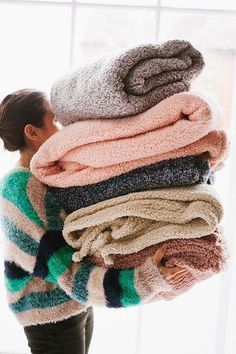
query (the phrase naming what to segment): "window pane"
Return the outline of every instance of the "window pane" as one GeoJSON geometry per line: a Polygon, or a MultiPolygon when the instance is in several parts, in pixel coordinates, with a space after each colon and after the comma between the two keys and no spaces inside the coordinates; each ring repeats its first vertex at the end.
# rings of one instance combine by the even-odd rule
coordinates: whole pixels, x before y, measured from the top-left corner
{"type": "Polygon", "coordinates": [[[74,60],[74,64],[75,66],[95,57],[102,56],[108,52],[113,50],[146,42],[152,42],[155,40],[156,12],[155,10],[144,10],[140,9],[134,10],[112,9],[101,9],[79,8],[77,11],[77,17],[76,38],[75,42],[76,44],[74,60]]]}
{"type": "Polygon", "coordinates": [[[11,91],[25,87],[34,87],[44,90],[48,90],[56,77],[68,68],[69,64],[70,28],[71,11],[69,7],[47,5],[46,9],[44,5],[37,5],[31,6],[10,4],[12,5],[0,4],[0,41],[1,45],[0,66],[1,88],[0,99],[11,91]]]}
{"type": "Polygon", "coordinates": [[[162,5],[164,6],[179,7],[193,8],[212,9],[236,9],[236,4],[235,0],[224,0],[226,1],[218,0],[169,0],[162,0],[162,5]]]}
{"type": "Polygon", "coordinates": [[[177,13],[169,11],[163,11],[161,15],[160,32],[160,38],[162,41],[175,38],[184,39],[188,40],[202,52],[206,62],[206,66],[201,74],[192,85],[192,89],[203,93],[217,100],[220,104],[226,117],[226,125],[229,126],[232,113],[233,88],[235,71],[236,51],[236,16],[231,16],[216,14],[197,14],[192,12],[186,13],[177,13]]]}
{"type": "Polygon", "coordinates": [[[113,309],[106,309],[98,306],[94,306],[94,316],[96,324],[89,350],[89,354],[137,354],[138,351],[137,348],[138,318],[138,314],[139,308],[138,306],[122,309],[116,311],[113,309]],[[119,333],[119,341],[117,335],[119,333]],[[129,330],[126,330],[128,326],[129,330]]]}
{"type": "Polygon", "coordinates": [[[44,2],[66,2],[70,3],[74,0],[25,0],[30,2],[34,1],[38,1],[37,2],[39,1],[44,2]]]}
{"type": "Polygon", "coordinates": [[[80,0],[82,1],[78,0],[76,1],[79,2],[89,4],[93,3],[94,4],[105,4],[109,5],[113,4],[126,5],[134,5],[153,6],[157,5],[158,1],[159,0],[80,0]]]}
{"type": "Polygon", "coordinates": [[[140,332],[140,342],[141,344],[140,353],[157,354],[161,352],[167,354],[216,354],[216,350],[218,322],[218,312],[220,301],[220,288],[222,285],[222,275],[218,275],[197,284],[189,291],[177,297],[171,301],[158,301],[151,305],[141,307],[142,315],[142,322],[140,332]],[[200,340],[196,340],[196,332],[199,339],[200,340]]]}

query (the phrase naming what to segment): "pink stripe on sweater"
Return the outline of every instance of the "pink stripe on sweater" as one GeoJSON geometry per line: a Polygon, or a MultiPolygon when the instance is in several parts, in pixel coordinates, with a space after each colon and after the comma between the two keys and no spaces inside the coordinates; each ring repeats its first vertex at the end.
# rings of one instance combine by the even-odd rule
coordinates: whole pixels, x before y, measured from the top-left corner
{"type": "MultiPolygon", "coordinates": [[[[88,299],[96,299],[97,301],[96,305],[103,305],[103,307],[106,303],[106,299],[103,285],[105,273],[106,273],[107,269],[99,267],[95,267],[92,271],[89,278],[87,285],[88,295],[88,299]]],[[[86,304],[89,305],[89,302],[86,304]]]]}
{"type": "Polygon", "coordinates": [[[47,218],[45,208],[45,201],[46,189],[44,185],[33,176],[29,178],[29,179],[26,192],[28,197],[36,212],[44,224],[46,229],[47,227],[47,218]]]}
{"type": "Polygon", "coordinates": [[[22,268],[26,270],[26,271],[33,272],[35,265],[36,261],[36,257],[30,255],[23,251],[15,244],[9,240],[5,238],[4,239],[3,244],[4,248],[4,252],[7,256],[7,260],[10,262],[14,262],[19,265],[19,261],[20,259],[20,264],[22,268]]]}
{"type": "Polygon", "coordinates": [[[28,326],[38,324],[50,323],[64,320],[85,311],[87,307],[73,300],[67,302],[60,305],[50,307],[50,308],[37,309],[20,312],[15,314],[19,322],[24,326],[28,326]]]}
{"type": "Polygon", "coordinates": [[[16,206],[6,199],[1,198],[1,214],[4,216],[9,217],[9,215],[14,215],[14,225],[16,226],[22,231],[27,234],[31,238],[38,242],[39,242],[45,231],[46,230],[37,225],[21,212],[16,206]],[[34,230],[33,234],[32,230],[34,230]]]}
{"type": "Polygon", "coordinates": [[[57,285],[50,283],[38,277],[33,277],[29,282],[22,290],[13,292],[8,291],[7,295],[9,303],[15,303],[21,299],[23,297],[30,293],[49,292],[58,287],[57,285]]]}

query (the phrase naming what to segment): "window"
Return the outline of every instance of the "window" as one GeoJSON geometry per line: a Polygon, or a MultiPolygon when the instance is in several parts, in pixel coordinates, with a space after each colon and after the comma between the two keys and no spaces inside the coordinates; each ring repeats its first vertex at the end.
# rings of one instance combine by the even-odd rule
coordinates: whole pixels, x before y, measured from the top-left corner
{"type": "MultiPolygon", "coordinates": [[[[217,187],[223,199],[225,210],[224,227],[231,254],[231,261],[228,272],[219,275],[197,285],[192,290],[170,302],[161,302],[139,308],[134,308],[118,311],[99,308],[95,308],[95,328],[90,350],[90,354],[101,353],[108,354],[112,346],[112,353],[155,354],[160,352],[171,354],[223,354],[234,354],[236,349],[236,322],[235,318],[236,306],[236,283],[234,273],[236,250],[235,238],[236,234],[235,218],[236,192],[235,182],[236,178],[236,119],[236,2],[231,0],[105,0],[0,0],[0,41],[1,45],[0,66],[1,85],[0,100],[8,93],[24,87],[33,87],[48,92],[55,79],[69,69],[119,48],[125,48],[140,43],[160,41],[177,38],[189,40],[203,53],[207,65],[198,79],[193,83],[192,88],[217,100],[225,113],[225,126],[231,137],[231,153],[224,170],[217,175],[217,187]]],[[[0,307],[0,327],[5,330],[0,342],[0,352],[28,353],[26,341],[22,330],[7,307],[6,301],[2,299],[0,307]],[[13,331],[15,340],[11,340],[13,331]]],[[[1,149],[1,166],[0,177],[17,161],[18,154],[6,153],[1,149]]],[[[1,295],[5,293],[1,271],[0,280],[1,295]]]]}

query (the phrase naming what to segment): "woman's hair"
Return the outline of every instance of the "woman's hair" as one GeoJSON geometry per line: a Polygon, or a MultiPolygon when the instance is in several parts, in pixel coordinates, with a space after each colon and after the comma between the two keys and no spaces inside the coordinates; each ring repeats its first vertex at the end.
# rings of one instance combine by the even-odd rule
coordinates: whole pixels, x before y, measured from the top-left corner
{"type": "Polygon", "coordinates": [[[24,129],[27,124],[33,124],[31,125],[41,128],[44,124],[44,117],[46,113],[46,108],[44,107],[44,103],[47,98],[46,94],[42,92],[31,89],[24,89],[12,93],[6,96],[0,104],[0,138],[3,140],[5,149],[9,151],[15,151],[23,149],[25,146],[24,129]]]}

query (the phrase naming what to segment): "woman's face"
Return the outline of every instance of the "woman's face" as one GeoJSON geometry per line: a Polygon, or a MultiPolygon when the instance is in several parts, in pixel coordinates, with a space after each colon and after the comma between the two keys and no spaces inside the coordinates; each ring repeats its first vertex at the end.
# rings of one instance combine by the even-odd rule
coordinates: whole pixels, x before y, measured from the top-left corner
{"type": "Polygon", "coordinates": [[[49,100],[45,100],[44,103],[44,107],[46,110],[46,112],[43,119],[44,123],[42,127],[37,127],[31,124],[27,124],[24,129],[24,135],[26,143],[26,146],[35,151],[37,151],[43,143],[47,140],[53,135],[62,129],[62,125],[57,121],[52,110],[49,100]]]}
{"type": "Polygon", "coordinates": [[[40,145],[41,145],[49,138],[54,134],[60,130],[62,129],[62,125],[57,121],[53,112],[49,101],[45,101],[44,106],[46,109],[46,113],[44,117],[44,123],[43,127],[39,128],[40,132],[39,130],[40,145]]]}

